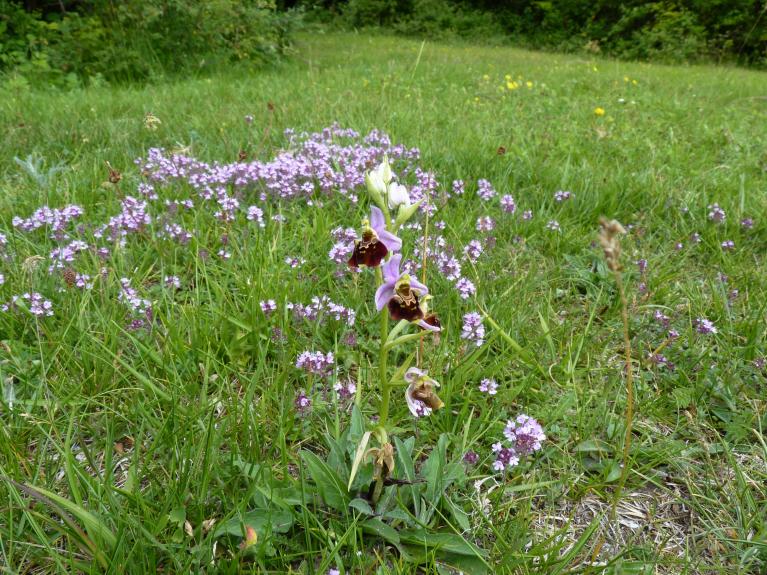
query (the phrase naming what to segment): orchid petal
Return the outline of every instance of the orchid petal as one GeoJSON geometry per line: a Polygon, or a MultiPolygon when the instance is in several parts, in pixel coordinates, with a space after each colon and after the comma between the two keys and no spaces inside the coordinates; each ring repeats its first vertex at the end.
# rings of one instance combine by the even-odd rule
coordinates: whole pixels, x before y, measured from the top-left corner
{"type": "Polygon", "coordinates": [[[428,288],[414,277],[411,276],[410,281],[410,285],[411,289],[416,290],[420,298],[428,294],[429,292],[428,288]]]}
{"type": "Polygon", "coordinates": [[[400,276],[400,266],[402,255],[400,254],[394,254],[382,267],[384,281],[387,283],[396,283],[400,276]]]}
{"type": "Polygon", "coordinates": [[[426,372],[418,368],[414,367],[410,367],[406,372],[404,376],[405,381],[409,383],[414,383],[421,377],[426,375],[426,372]]]}
{"type": "Polygon", "coordinates": [[[386,246],[390,253],[398,252],[402,247],[402,240],[387,230],[383,229],[377,232],[379,240],[386,246]]]}
{"type": "Polygon", "coordinates": [[[383,310],[394,295],[395,281],[390,281],[378,287],[375,296],[376,309],[379,311],[383,310]]]}
{"type": "Polygon", "coordinates": [[[408,408],[412,415],[419,418],[421,414],[420,410],[422,407],[421,402],[417,400],[412,396],[414,391],[414,385],[412,382],[408,387],[406,391],[406,400],[408,408]]]}
{"type": "Polygon", "coordinates": [[[376,233],[380,238],[381,231],[385,230],[385,220],[384,215],[381,209],[375,206],[371,206],[370,225],[371,227],[376,233]]]}
{"type": "Polygon", "coordinates": [[[435,326],[428,323],[424,320],[422,318],[417,324],[417,325],[425,330],[432,332],[440,332],[441,330],[440,326],[435,326]]]}

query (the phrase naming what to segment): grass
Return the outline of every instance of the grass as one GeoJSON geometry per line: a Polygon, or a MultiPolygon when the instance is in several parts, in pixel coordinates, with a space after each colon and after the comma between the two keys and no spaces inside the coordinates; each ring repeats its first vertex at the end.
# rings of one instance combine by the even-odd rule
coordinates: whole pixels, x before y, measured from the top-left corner
{"type": "MultiPolygon", "coordinates": [[[[328,255],[331,228],[358,225],[364,209],[334,197],[322,207],[268,203],[267,216],[283,213],[285,224],[222,226],[203,214],[189,216],[198,233],[190,248],[175,247],[146,233],[130,239],[104,263],[92,252],[78,257],[76,271],[98,277],[91,292],[67,288],[60,273],[48,274],[48,254],[57,244],[42,231],[26,234],[12,228],[12,216],[28,217],[39,205],[81,204],[85,222],[103,221],[117,213],[121,194],[133,194],[142,177],[133,161],[155,146],[178,150],[206,161],[234,162],[241,150],[266,161],[285,145],[283,129],[316,131],[335,122],[363,133],[380,128],[396,142],[420,148],[419,166],[434,171],[443,188],[465,179],[468,194],[451,200],[433,218],[447,223],[442,235],[458,250],[480,234],[473,224],[486,213],[497,219],[496,245],[463,271],[477,286],[477,299],[461,300],[452,284],[430,266],[428,282],[445,329],[438,344],[429,344],[426,362],[447,407],[416,424],[395,394],[391,415],[402,437],[417,436],[416,459],[423,460],[445,432],[452,461],[472,447],[482,457],[451,495],[467,513],[472,529],[451,528],[488,551],[487,562],[495,573],[763,573],[767,566],[766,372],[754,362],[765,357],[767,115],[764,73],[729,68],[657,66],[484,47],[450,46],[391,38],[333,34],[301,38],[292,61],[262,72],[235,68],[213,77],[142,87],[97,87],[66,93],[31,91],[9,80],[1,90],[0,231],[7,235],[0,300],[35,290],[54,302],[55,316],[37,319],[22,310],[0,313],[0,378],[4,386],[0,448],[0,564],[5,572],[213,572],[256,571],[318,573],[342,564],[346,572],[411,573],[416,567],[359,527],[360,515],[303,502],[292,527],[282,534],[277,512],[265,518],[255,558],[248,558],[211,529],[266,505],[262,477],[308,485],[301,448],[326,456],[326,434],[336,438],[349,424],[349,409],[331,401],[298,418],[292,406],[296,391],[308,385],[293,363],[303,349],[335,350],[343,373],[358,374],[365,414],[374,414],[377,319],[365,280],[337,279],[328,255]],[[629,470],[615,521],[608,514],[620,473],[626,400],[620,303],[596,242],[601,214],[633,226],[623,242],[634,364],[636,409],[629,470]],[[294,325],[286,312],[267,320],[257,307],[262,299],[305,303],[322,294],[357,310],[357,347],[347,347],[334,326],[294,325]],[[542,421],[549,437],[543,449],[506,476],[492,473],[490,444],[500,439],[504,421],[523,411],[542,421]],[[153,306],[160,329],[129,331],[124,305],[117,300],[120,277],[128,277],[153,306]],[[488,341],[474,353],[459,337],[463,313],[485,310],[488,341]],[[514,197],[520,209],[512,218],[474,195],[479,177],[514,197]],[[680,337],[660,350],[676,368],[657,367],[646,358],[664,343],[666,330],[652,318],[656,310],[665,314],[680,337]],[[231,261],[201,257],[200,248],[216,253],[222,232],[230,235],[231,261]],[[183,278],[184,288],[176,294],[157,285],[170,272],[183,278]],[[500,392],[492,398],[477,390],[483,376],[497,379],[500,392]],[[719,333],[700,335],[693,321],[712,319],[719,333]],[[713,202],[727,212],[719,226],[706,217],[713,202]],[[118,189],[107,181],[106,161],[123,174],[118,189]],[[41,162],[35,170],[14,162],[32,155],[41,162]],[[294,255],[307,261],[298,271],[283,262],[294,255]],[[552,194],[571,190],[575,198],[558,204],[552,194]],[[273,326],[284,330],[285,343],[270,340],[273,326]],[[739,225],[746,216],[755,219],[751,230],[739,225]],[[561,231],[547,230],[549,220],[559,221],[561,231]],[[162,122],[148,129],[149,112],[162,122]],[[633,262],[648,259],[644,275],[633,262]]],[[[189,196],[188,186],[163,189],[164,198],[189,196]]],[[[406,256],[418,236],[405,231],[406,256]]],[[[425,571],[441,569],[432,557],[425,571]]]]}

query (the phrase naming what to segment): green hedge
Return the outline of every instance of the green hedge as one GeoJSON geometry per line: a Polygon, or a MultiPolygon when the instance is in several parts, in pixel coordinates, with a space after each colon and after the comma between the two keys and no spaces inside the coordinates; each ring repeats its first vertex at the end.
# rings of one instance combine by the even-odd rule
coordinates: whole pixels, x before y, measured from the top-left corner
{"type": "Polygon", "coordinates": [[[767,3],[763,0],[666,0],[656,1],[634,0],[476,0],[282,0],[282,7],[302,5],[319,18],[354,27],[383,26],[405,33],[433,36],[454,35],[478,39],[499,38],[535,48],[571,51],[587,50],[625,58],[672,62],[705,60],[730,61],[759,66],[767,66],[767,3]]]}
{"type": "Polygon", "coordinates": [[[79,83],[97,80],[114,81],[138,81],[169,73],[203,70],[237,61],[245,61],[260,64],[278,57],[288,44],[294,19],[293,14],[277,11],[273,0],[122,0],[118,1],[98,0],[49,4],[0,0],[0,70],[19,74],[32,81],[55,83],[79,83]]]}

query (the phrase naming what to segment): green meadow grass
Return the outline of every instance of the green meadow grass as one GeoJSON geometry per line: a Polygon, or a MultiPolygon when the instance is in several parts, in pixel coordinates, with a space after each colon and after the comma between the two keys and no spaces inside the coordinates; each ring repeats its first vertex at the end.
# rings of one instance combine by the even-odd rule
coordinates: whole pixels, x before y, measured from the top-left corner
{"type": "MultiPolygon", "coordinates": [[[[324,437],[348,426],[349,412],[329,405],[302,419],[293,414],[294,391],[306,385],[293,363],[303,349],[333,350],[360,374],[366,414],[378,406],[371,380],[377,324],[369,284],[337,281],[327,255],[332,227],[358,226],[364,209],[337,202],[318,208],[285,206],[286,223],[259,234],[232,234],[232,260],[205,262],[150,239],[115,252],[108,275],[88,293],[56,292],[63,284],[34,259],[54,247],[42,232],[28,235],[12,230],[12,216],[28,217],[37,206],[76,203],[101,220],[118,211],[119,195],[108,180],[107,162],[122,173],[121,193],[132,194],[141,178],[132,161],[154,146],[181,150],[206,161],[234,162],[240,150],[267,160],[284,145],[283,129],[316,131],[335,122],[364,133],[376,128],[421,151],[420,166],[433,170],[444,188],[462,178],[470,190],[484,177],[502,194],[512,193],[519,207],[516,217],[504,219],[495,209],[497,245],[464,272],[478,287],[476,299],[464,303],[446,280],[430,270],[429,284],[446,332],[428,354],[429,371],[441,381],[446,408],[415,424],[401,399],[394,397],[393,414],[403,436],[416,434],[419,453],[428,453],[441,433],[448,433],[455,459],[470,447],[482,455],[463,491],[456,494],[475,527],[463,536],[487,550],[491,573],[764,573],[767,568],[767,372],[753,362],[764,357],[767,225],[767,74],[731,68],[658,66],[497,48],[441,45],[389,37],[332,34],[301,37],[291,61],[261,72],[237,67],[212,77],[137,87],[96,87],[65,93],[32,91],[9,79],[0,96],[0,232],[8,234],[14,255],[0,262],[0,303],[26,291],[39,291],[54,301],[56,316],[35,322],[29,316],[0,313],[0,375],[5,388],[0,413],[0,565],[6,573],[39,572],[324,572],[337,565],[352,573],[415,573],[417,568],[354,527],[354,512],[343,518],[307,504],[301,529],[274,538],[266,555],[253,564],[221,553],[212,567],[215,539],[202,523],[213,518],[219,523],[248,511],[257,490],[237,462],[262,463],[280,476],[299,476],[299,449],[325,454],[324,437]],[[619,300],[597,244],[598,218],[603,215],[633,226],[623,242],[635,371],[636,408],[630,470],[615,521],[608,517],[619,468],[626,402],[619,300]],[[287,315],[267,323],[258,309],[259,300],[306,302],[322,293],[357,310],[359,348],[347,351],[329,330],[290,331],[287,315]],[[149,285],[166,273],[178,273],[195,286],[176,300],[160,294],[154,306],[166,330],[152,337],[125,331],[124,308],[115,300],[121,276],[149,285]],[[492,474],[489,451],[507,419],[523,411],[542,421],[549,438],[543,450],[507,476],[492,474]],[[479,354],[469,355],[459,335],[463,313],[484,309],[496,324],[479,354]],[[665,338],[652,316],[657,309],[666,314],[681,337],[661,350],[677,369],[656,368],[646,358],[665,338]],[[41,173],[60,165],[47,182],[36,182],[13,159],[43,158],[41,173]],[[491,398],[476,389],[483,376],[497,379],[500,393],[491,398]],[[692,322],[702,316],[715,322],[718,334],[699,335],[692,322]],[[722,225],[709,222],[707,205],[717,202],[728,214],[722,225]],[[288,342],[275,346],[269,338],[272,324],[285,327],[288,342]],[[64,497],[56,505],[48,498],[18,486],[24,483],[64,497]],[[534,361],[523,361],[507,342],[511,336],[534,361]],[[560,204],[552,197],[556,190],[571,190],[575,198],[560,204]],[[299,271],[285,265],[287,255],[308,260],[299,271]],[[98,550],[82,548],[81,527],[98,550]],[[634,261],[647,258],[647,273],[641,278],[634,261]],[[145,125],[148,112],[162,122],[153,130],[145,125]],[[73,517],[74,526],[62,521],[57,506],[73,517]],[[485,515],[479,498],[488,497],[493,509],[485,515]],[[479,495],[472,482],[490,476],[479,495]],[[549,220],[559,221],[561,232],[547,230],[549,220]],[[720,249],[724,240],[735,241],[734,251],[720,249]],[[748,216],[755,220],[752,230],[739,225],[748,216]]],[[[480,235],[473,225],[489,209],[470,192],[439,210],[447,238],[459,248],[480,235]]],[[[101,264],[94,255],[83,266],[96,277],[101,264]]],[[[218,231],[200,228],[204,240],[214,245],[218,231]]]]}

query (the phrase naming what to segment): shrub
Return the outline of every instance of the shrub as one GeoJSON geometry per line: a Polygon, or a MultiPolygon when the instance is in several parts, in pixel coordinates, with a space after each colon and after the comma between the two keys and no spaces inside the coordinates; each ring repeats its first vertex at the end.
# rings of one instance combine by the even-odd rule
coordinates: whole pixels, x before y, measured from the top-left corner
{"type": "Polygon", "coordinates": [[[673,4],[659,2],[627,9],[625,14],[611,30],[609,36],[612,52],[620,56],[635,59],[650,59],[669,62],[690,61],[698,58],[706,53],[705,30],[698,22],[694,14],[673,4]]]}
{"type": "Polygon", "coordinates": [[[283,52],[289,42],[294,17],[292,13],[277,13],[273,0],[210,0],[203,2],[192,0],[125,0],[118,3],[93,0],[77,4],[76,11],[56,12],[26,11],[13,1],[0,4],[0,31],[6,39],[0,46],[0,70],[13,70],[34,80],[61,83],[65,78],[86,81],[99,76],[111,81],[145,80],[159,74],[198,70],[236,61],[245,61],[260,64],[270,61],[283,52]]]}

